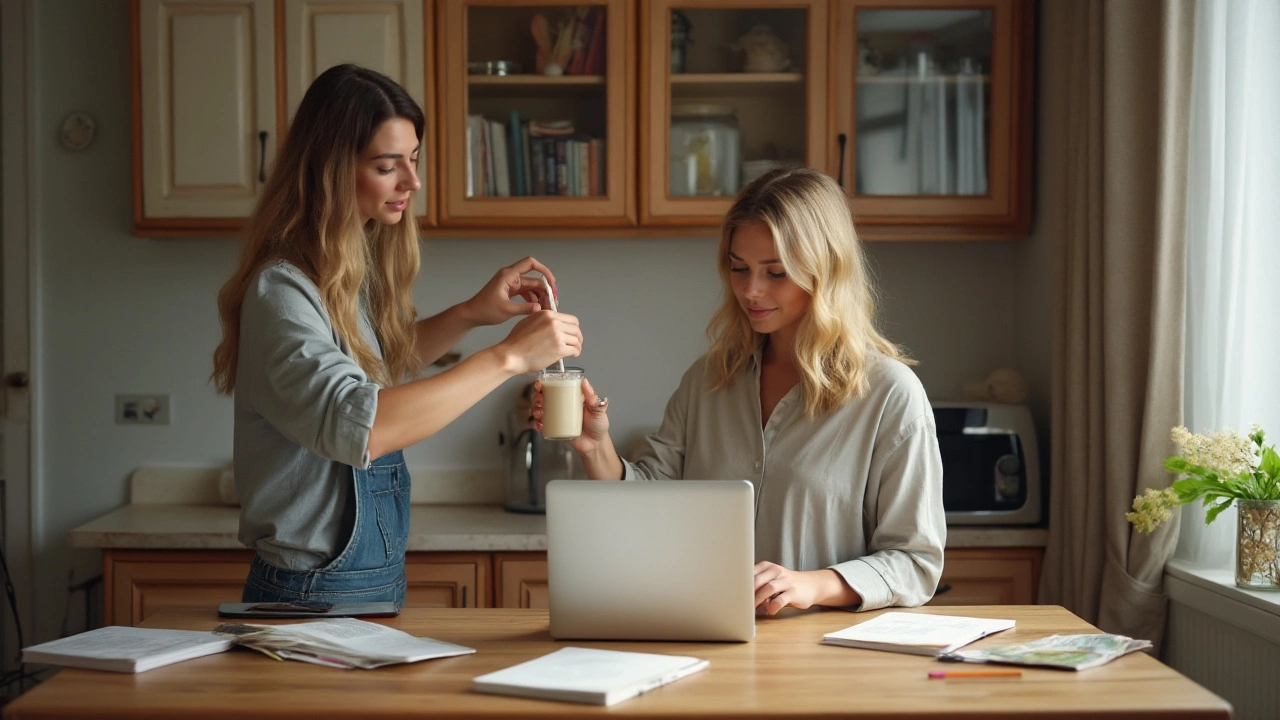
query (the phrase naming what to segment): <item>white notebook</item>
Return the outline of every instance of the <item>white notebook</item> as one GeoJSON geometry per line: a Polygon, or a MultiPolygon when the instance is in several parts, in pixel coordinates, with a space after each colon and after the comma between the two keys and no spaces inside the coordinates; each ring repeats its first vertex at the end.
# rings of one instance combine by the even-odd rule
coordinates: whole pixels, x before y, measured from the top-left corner
{"type": "Polygon", "coordinates": [[[209,632],[117,626],[109,626],[25,648],[22,652],[22,661],[28,663],[49,664],[100,670],[137,673],[174,663],[227,650],[232,646],[232,640],[209,632]]]}
{"type": "Polygon", "coordinates": [[[547,655],[501,670],[474,678],[473,689],[480,692],[595,704],[608,706],[639,695],[705,669],[710,664],[707,660],[686,656],[615,651],[572,647],[566,647],[547,655]]]}
{"type": "Polygon", "coordinates": [[[952,651],[988,635],[1015,627],[1015,621],[1010,619],[997,619],[917,613],[887,612],[866,621],[823,636],[823,642],[828,644],[867,649],[880,650],[935,656],[952,651]]]}

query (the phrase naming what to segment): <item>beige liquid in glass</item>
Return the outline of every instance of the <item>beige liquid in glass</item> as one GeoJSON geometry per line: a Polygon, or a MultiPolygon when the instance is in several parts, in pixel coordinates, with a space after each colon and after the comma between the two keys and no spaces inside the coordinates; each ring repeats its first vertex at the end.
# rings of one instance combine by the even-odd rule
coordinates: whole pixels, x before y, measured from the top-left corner
{"type": "Polygon", "coordinates": [[[547,370],[542,376],[541,381],[544,400],[542,421],[544,426],[542,433],[546,439],[572,439],[582,435],[583,403],[582,381],[586,375],[580,369],[567,369],[563,372],[547,370]]]}

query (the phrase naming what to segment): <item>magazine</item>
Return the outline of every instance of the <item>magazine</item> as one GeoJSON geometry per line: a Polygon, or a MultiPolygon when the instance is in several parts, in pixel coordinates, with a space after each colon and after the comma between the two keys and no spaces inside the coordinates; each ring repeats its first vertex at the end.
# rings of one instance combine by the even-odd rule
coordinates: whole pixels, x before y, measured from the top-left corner
{"type": "Polygon", "coordinates": [[[232,638],[235,644],[253,649],[280,660],[292,659],[331,667],[370,669],[390,664],[403,663],[475,653],[473,648],[411,635],[391,627],[352,618],[331,619],[280,625],[265,625],[241,623],[222,623],[213,630],[216,635],[232,638]]]}
{"type": "Polygon", "coordinates": [[[24,648],[21,655],[23,662],[132,673],[137,673],[170,664],[227,650],[232,642],[226,638],[207,632],[122,626],[108,626],[24,648]]]}
{"type": "Polygon", "coordinates": [[[983,663],[994,663],[1045,667],[1079,671],[1104,664],[1124,655],[1152,647],[1150,641],[1130,638],[1122,635],[1096,633],[1092,634],[1056,635],[1030,641],[948,653],[940,657],[944,660],[983,663]]]}
{"type": "Polygon", "coordinates": [[[1015,620],[918,613],[886,612],[876,617],[838,631],[825,634],[822,643],[859,648],[936,656],[949,652],[991,634],[1015,627],[1015,620]]]}

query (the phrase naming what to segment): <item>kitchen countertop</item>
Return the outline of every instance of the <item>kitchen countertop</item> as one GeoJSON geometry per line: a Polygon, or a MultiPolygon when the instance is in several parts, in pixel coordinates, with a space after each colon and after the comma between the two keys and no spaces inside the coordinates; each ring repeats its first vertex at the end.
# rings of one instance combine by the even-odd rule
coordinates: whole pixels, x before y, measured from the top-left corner
{"type": "MultiPolygon", "coordinates": [[[[239,508],[225,505],[135,504],[120,508],[74,529],[68,535],[69,546],[75,548],[102,549],[238,550],[245,549],[237,539],[239,508]]],[[[412,504],[407,550],[445,552],[546,551],[545,516],[507,512],[499,505],[440,505],[412,504]]],[[[1040,547],[1047,543],[1047,530],[1043,528],[970,526],[948,528],[947,548],[1040,547]]]]}

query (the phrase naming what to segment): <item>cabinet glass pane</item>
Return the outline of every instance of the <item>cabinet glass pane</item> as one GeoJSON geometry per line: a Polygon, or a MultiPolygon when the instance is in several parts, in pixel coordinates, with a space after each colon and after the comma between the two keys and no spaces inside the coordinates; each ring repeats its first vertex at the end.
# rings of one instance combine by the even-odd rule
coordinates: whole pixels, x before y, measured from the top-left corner
{"type": "Polygon", "coordinates": [[[605,138],[607,119],[605,68],[606,7],[595,5],[575,6],[470,6],[467,21],[467,197],[605,196],[605,138]]]}
{"type": "Polygon", "coordinates": [[[992,50],[992,10],[862,10],[857,13],[857,63],[855,151],[856,191],[858,195],[986,195],[988,191],[988,155],[990,144],[990,77],[992,50]]]}
{"type": "Polygon", "coordinates": [[[728,9],[678,8],[671,12],[670,91],[669,149],[666,187],[668,197],[711,196],[733,197],[745,183],[775,167],[802,165],[806,146],[805,73],[807,11],[803,9],[728,9]]]}

